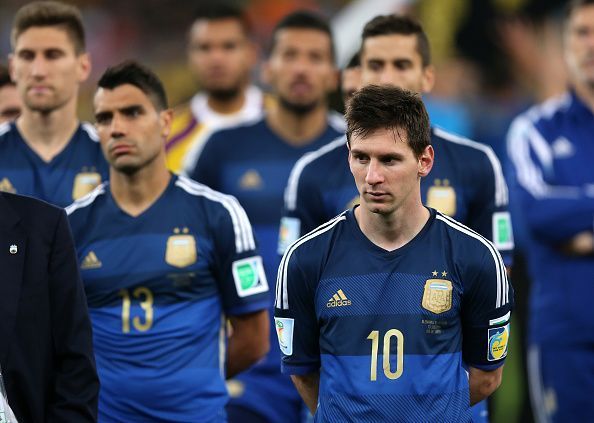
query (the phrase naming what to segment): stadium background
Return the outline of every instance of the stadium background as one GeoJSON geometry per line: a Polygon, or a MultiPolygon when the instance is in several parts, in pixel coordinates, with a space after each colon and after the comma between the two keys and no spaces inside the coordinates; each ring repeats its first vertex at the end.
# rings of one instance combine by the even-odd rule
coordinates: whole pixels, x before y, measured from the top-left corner
{"type": "MultiPolygon", "coordinates": [[[[566,82],[560,47],[560,22],[563,0],[234,0],[238,4],[245,6],[253,26],[254,38],[260,49],[260,57],[264,58],[270,32],[275,23],[288,12],[304,8],[318,11],[331,20],[337,47],[338,66],[344,65],[359,47],[358,40],[362,26],[369,18],[378,14],[405,11],[419,17],[431,40],[433,58],[437,71],[437,84],[431,96],[427,98],[432,116],[448,129],[491,145],[505,166],[507,159],[504,147],[505,133],[512,118],[535,101],[540,101],[564,90],[566,82]]],[[[191,1],[185,0],[72,0],[82,11],[87,33],[87,47],[91,54],[93,65],[92,75],[82,88],[79,104],[81,119],[92,120],[91,98],[96,80],[107,66],[132,58],[142,61],[155,69],[164,82],[172,106],[185,101],[199,88],[187,69],[185,59],[186,32],[191,22],[192,13],[204,0],[191,1]]],[[[521,374],[519,359],[521,338],[512,334],[512,342],[501,388],[495,394],[492,423],[525,421],[526,416],[521,413],[527,399],[521,394],[526,382],[521,374]]],[[[0,4],[0,62],[5,63],[10,50],[10,28],[15,11],[28,1],[16,0],[3,0],[0,4]]],[[[523,261],[519,256],[514,271],[517,275],[513,280],[521,315],[527,293],[527,283],[521,270],[523,261]]],[[[342,111],[340,97],[337,92],[332,99],[332,107],[342,111]]],[[[257,67],[254,71],[254,81],[260,80],[257,67]]]]}

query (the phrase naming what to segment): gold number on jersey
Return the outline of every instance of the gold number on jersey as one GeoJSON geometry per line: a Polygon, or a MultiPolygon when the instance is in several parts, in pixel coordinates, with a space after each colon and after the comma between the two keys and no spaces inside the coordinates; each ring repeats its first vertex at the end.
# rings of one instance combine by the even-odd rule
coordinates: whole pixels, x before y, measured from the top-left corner
{"type": "MultiPolygon", "coordinates": [[[[144,323],[141,318],[142,317],[136,316],[132,319],[132,323],[135,329],[141,332],[147,331],[152,327],[154,311],[153,306],[154,297],[150,289],[141,286],[132,291],[132,296],[136,299],[140,300],[140,306],[144,312],[144,323]]],[[[119,294],[122,298],[122,333],[130,333],[130,321],[131,297],[129,291],[126,289],[120,289],[119,294]]]]}
{"type": "MultiPolygon", "coordinates": [[[[397,379],[403,374],[404,338],[402,332],[396,329],[390,329],[385,334],[383,338],[383,371],[385,376],[392,380],[397,379]],[[396,336],[397,342],[396,365],[395,371],[392,371],[390,367],[391,338],[396,336]]],[[[373,330],[366,339],[372,340],[371,352],[370,381],[377,381],[377,371],[379,343],[380,334],[378,330],[373,330]]]]}

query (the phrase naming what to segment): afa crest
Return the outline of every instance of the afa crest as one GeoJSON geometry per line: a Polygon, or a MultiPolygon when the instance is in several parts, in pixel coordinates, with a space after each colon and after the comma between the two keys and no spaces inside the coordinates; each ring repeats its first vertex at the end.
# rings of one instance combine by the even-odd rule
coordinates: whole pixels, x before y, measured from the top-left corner
{"type": "Polygon", "coordinates": [[[84,196],[90,192],[98,186],[101,182],[101,175],[97,172],[87,171],[83,170],[83,171],[77,174],[74,180],[72,195],[73,200],[76,200],[84,196]]]}
{"type": "Polygon", "coordinates": [[[167,241],[165,260],[169,265],[180,268],[186,267],[193,264],[197,261],[197,256],[196,241],[193,235],[189,234],[188,228],[184,228],[180,232],[180,228],[175,228],[174,231],[175,235],[170,236],[167,241]]]}
{"type": "Polygon", "coordinates": [[[442,279],[428,279],[425,284],[422,302],[422,307],[431,312],[438,314],[445,312],[451,309],[452,303],[452,284],[450,281],[442,279]]]}
{"type": "Polygon", "coordinates": [[[0,191],[5,192],[11,193],[15,194],[17,192],[16,190],[8,178],[4,177],[1,181],[0,179],[0,191]]]}
{"type": "Polygon", "coordinates": [[[434,185],[429,188],[427,195],[426,205],[435,209],[449,216],[454,216],[456,212],[456,193],[453,187],[450,185],[449,180],[445,179],[443,181],[435,178],[434,185]]]}

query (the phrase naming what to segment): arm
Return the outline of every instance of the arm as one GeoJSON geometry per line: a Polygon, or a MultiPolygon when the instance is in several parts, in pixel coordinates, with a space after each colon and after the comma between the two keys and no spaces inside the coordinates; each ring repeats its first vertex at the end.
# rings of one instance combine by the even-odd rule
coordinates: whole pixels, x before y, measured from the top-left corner
{"type": "Polygon", "coordinates": [[[228,341],[228,348],[226,377],[231,378],[248,368],[266,355],[270,348],[269,335],[269,314],[267,310],[261,310],[256,312],[238,316],[230,316],[230,321],[232,329],[232,333],[228,341]]]}
{"type": "Polygon", "coordinates": [[[291,378],[300,395],[313,416],[317,410],[319,389],[320,373],[318,371],[305,375],[291,375],[291,378]]]}
{"type": "Polygon", "coordinates": [[[524,215],[523,221],[529,228],[531,233],[541,241],[556,245],[560,245],[570,240],[576,235],[584,231],[592,232],[594,216],[594,198],[585,188],[580,186],[562,185],[562,181],[556,181],[552,170],[552,166],[543,164],[552,159],[543,159],[542,157],[552,154],[547,142],[528,119],[521,117],[516,119],[510,129],[507,142],[508,154],[512,163],[512,174],[510,180],[511,187],[524,215]]]}
{"type": "Polygon", "coordinates": [[[56,228],[50,256],[49,273],[49,287],[54,357],[54,384],[55,390],[48,406],[48,421],[96,422],[99,385],[93,352],[91,325],[84,292],[78,269],[78,264],[71,234],[65,213],[61,212],[56,228]]]}
{"type": "Polygon", "coordinates": [[[493,393],[500,385],[502,378],[503,370],[503,366],[491,371],[486,371],[471,367],[469,369],[470,404],[472,406],[485,399],[493,393]]]}

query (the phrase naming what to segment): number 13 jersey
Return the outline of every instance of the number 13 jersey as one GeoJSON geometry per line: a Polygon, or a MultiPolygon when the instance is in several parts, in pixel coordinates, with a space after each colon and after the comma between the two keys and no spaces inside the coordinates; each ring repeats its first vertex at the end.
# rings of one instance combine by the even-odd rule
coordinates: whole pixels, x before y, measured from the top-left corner
{"type": "Polygon", "coordinates": [[[238,315],[268,308],[268,286],[248,218],[235,198],[212,190],[187,178],[173,176],[164,193],[142,214],[132,217],[119,208],[106,183],[67,208],[75,240],[93,327],[94,347],[100,381],[99,420],[135,422],[153,421],[216,422],[225,421],[224,406],[228,399],[224,382],[225,332],[225,315],[238,315]]]}
{"type": "Polygon", "coordinates": [[[419,234],[404,246],[393,251],[387,251],[375,245],[361,232],[351,209],[299,239],[288,248],[279,267],[276,290],[275,325],[283,355],[282,371],[300,376],[320,370],[319,403],[315,418],[316,422],[470,421],[468,366],[492,371],[502,365],[507,353],[510,311],[514,293],[507,281],[501,256],[488,240],[454,220],[432,209],[430,218],[419,234]]]}

